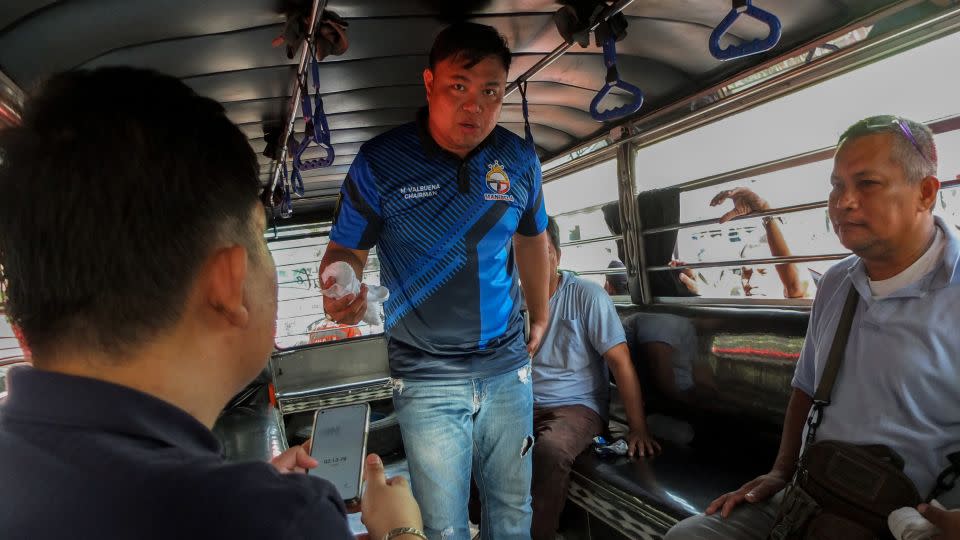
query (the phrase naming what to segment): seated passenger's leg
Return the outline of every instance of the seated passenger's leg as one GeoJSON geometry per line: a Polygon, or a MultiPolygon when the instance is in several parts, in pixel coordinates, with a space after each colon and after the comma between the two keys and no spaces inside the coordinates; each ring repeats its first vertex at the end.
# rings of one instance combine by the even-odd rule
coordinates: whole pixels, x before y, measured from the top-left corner
{"type": "Polygon", "coordinates": [[[530,538],[531,511],[530,502],[530,483],[532,468],[532,449],[533,445],[531,377],[528,366],[519,371],[482,379],[474,428],[476,451],[474,477],[480,492],[482,509],[480,526],[481,538],[499,540],[526,540],[530,538]]]}
{"type": "Polygon", "coordinates": [[[470,540],[467,512],[473,444],[473,420],[474,386],[471,381],[422,381],[404,380],[395,382],[393,397],[395,408],[401,430],[410,473],[413,493],[421,508],[425,532],[430,540],[470,540]]]}
{"type": "Polygon", "coordinates": [[[578,405],[562,407],[537,409],[534,412],[534,430],[536,434],[533,461],[532,500],[533,513],[532,540],[553,540],[559,525],[559,519],[566,501],[570,470],[575,459],[590,443],[593,437],[602,432],[604,426],[601,417],[589,407],[578,405]]]}
{"type": "Polygon", "coordinates": [[[708,516],[701,514],[689,518],[682,521],[675,526],[664,536],[664,540],[766,540],[773,526],[782,500],[783,491],[767,501],[758,503],[743,503],[734,509],[726,519],[722,518],[719,513],[708,516]]]}

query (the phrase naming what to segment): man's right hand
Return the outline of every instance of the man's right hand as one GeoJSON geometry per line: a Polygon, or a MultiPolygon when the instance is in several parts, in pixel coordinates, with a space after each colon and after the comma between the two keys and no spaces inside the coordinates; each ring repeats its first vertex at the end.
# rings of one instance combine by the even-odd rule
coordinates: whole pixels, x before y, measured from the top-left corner
{"type": "Polygon", "coordinates": [[[772,471],[745,484],[738,490],[721,495],[708,506],[705,512],[709,516],[720,510],[722,518],[727,518],[732,510],[744,501],[751,503],[758,503],[768,499],[785,488],[787,484],[787,476],[777,471],[772,471]]]}
{"type": "MultiPolygon", "coordinates": [[[[361,284],[359,292],[355,295],[349,294],[340,298],[336,299],[325,296],[323,298],[324,311],[329,318],[337,323],[351,325],[356,324],[363,319],[366,311],[366,304],[367,288],[365,284],[361,284]]],[[[331,277],[323,285],[324,289],[328,289],[336,283],[335,279],[331,277]]]]}
{"type": "Polygon", "coordinates": [[[368,530],[370,539],[377,540],[383,538],[394,528],[411,527],[422,531],[423,525],[420,510],[404,477],[395,477],[386,479],[382,460],[375,454],[369,454],[365,463],[365,477],[366,487],[361,500],[361,520],[368,530]]]}

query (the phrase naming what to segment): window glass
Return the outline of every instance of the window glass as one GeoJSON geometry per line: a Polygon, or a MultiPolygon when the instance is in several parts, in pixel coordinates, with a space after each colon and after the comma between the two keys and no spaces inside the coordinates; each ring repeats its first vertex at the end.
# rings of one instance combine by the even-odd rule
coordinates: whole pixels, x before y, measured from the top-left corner
{"type": "MultiPolygon", "coordinates": [[[[329,241],[327,236],[302,236],[319,231],[329,230],[329,226],[314,225],[280,231],[280,239],[268,242],[277,270],[278,292],[278,311],[275,342],[279,349],[382,333],[382,326],[371,326],[362,322],[355,326],[337,324],[327,319],[323,307],[323,298],[320,293],[321,285],[318,274],[319,265],[329,241]],[[284,236],[297,238],[290,240],[281,240],[284,236]]],[[[375,249],[370,252],[362,281],[379,286],[379,264],[375,249]]],[[[267,238],[274,236],[270,231],[267,238]]]]}

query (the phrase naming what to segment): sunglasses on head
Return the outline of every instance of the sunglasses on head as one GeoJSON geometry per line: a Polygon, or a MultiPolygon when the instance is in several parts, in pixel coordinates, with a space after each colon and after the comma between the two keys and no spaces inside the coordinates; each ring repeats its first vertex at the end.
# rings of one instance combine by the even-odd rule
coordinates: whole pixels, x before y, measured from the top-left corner
{"type": "Polygon", "coordinates": [[[905,137],[912,145],[924,160],[930,161],[922,149],[909,126],[907,121],[899,117],[890,117],[888,121],[868,125],[866,128],[880,130],[888,128],[892,126],[897,128],[897,131],[905,137]]]}

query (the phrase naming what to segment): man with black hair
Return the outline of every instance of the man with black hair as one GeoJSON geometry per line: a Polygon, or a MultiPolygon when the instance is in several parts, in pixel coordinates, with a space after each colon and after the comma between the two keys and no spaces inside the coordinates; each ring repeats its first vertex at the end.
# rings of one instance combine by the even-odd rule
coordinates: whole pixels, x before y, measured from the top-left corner
{"type": "Polygon", "coordinates": [[[616,259],[609,262],[607,269],[621,270],[623,273],[609,273],[605,275],[604,289],[610,296],[625,295],[630,295],[627,280],[625,265],[620,260],[616,259]]]}
{"type": "MultiPolygon", "coordinates": [[[[263,237],[265,214],[257,199],[259,167],[246,138],[215,101],[199,96],[176,78],[124,67],[56,74],[26,104],[22,125],[0,132],[0,276],[11,322],[21,328],[32,351],[33,367],[13,368],[7,376],[9,394],[0,409],[0,476],[6,489],[17,490],[0,504],[0,528],[5,538],[53,539],[68,538],[316,538],[351,538],[343,501],[329,482],[297,472],[318,465],[303,447],[294,447],[267,463],[226,463],[211,428],[227,401],[263,370],[272,349],[277,305],[276,271],[263,237]]],[[[422,526],[416,503],[402,480],[385,480],[381,460],[373,454],[367,460],[362,519],[375,539],[401,528],[422,526]]]]}
{"type": "MultiPolygon", "coordinates": [[[[476,478],[482,502],[481,536],[501,540],[529,538],[532,429],[532,395],[530,385],[530,354],[537,350],[547,325],[547,245],[540,165],[534,147],[497,124],[512,56],[503,37],[490,26],[462,22],[445,28],[436,38],[423,76],[428,106],[416,120],[365,143],[347,173],[320,273],[335,262],[347,262],[360,277],[370,249],[376,245],[381,267],[381,281],[391,292],[384,306],[395,406],[404,440],[414,493],[423,508],[426,533],[432,539],[469,539],[467,506],[471,474],[476,478]],[[524,341],[519,275],[530,316],[530,336],[524,341]]],[[[365,286],[358,296],[323,300],[326,313],[339,323],[356,323],[365,312],[365,286]]]]}
{"type": "Polygon", "coordinates": [[[533,502],[533,540],[554,540],[566,499],[570,470],[575,459],[607,425],[609,402],[609,371],[613,372],[629,423],[627,438],[629,456],[653,456],[661,449],[649,432],[644,413],[640,384],[627,347],[624,329],[611,299],[599,285],[559,269],[561,254],[558,225],[552,217],[548,220],[550,275],[549,323],[540,349],[533,357],[534,423],[536,439],[532,488],[533,502]]]}
{"type": "MultiPolygon", "coordinates": [[[[937,150],[931,130],[922,124],[894,116],[874,116],[855,123],[839,137],[830,183],[828,213],[836,236],[854,254],[830,268],[820,281],[803,347],[795,372],[779,450],[771,471],[714,500],[703,515],[693,516],[674,527],[665,537],[672,540],[767,539],[782,507],[789,512],[805,504],[780,504],[793,490],[786,491],[810,442],[811,422],[816,426],[812,442],[833,441],[887,448],[901,458],[902,470],[922,498],[935,495],[948,507],[960,507],[960,489],[936,494],[937,476],[951,464],[947,457],[959,451],[960,394],[955,384],[960,376],[960,341],[955,330],[960,324],[960,267],[960,242],[954,230],[932,212],[941,185],[937,177],[937,150]],[[841,359],[828,399],[813,400],[825,376],[845,307],[853,300],[845,343],[839,351],[841,359]]],[[[839,456],[827,468],[851,488],[844,494],[816,492],[820,503],[856,498],[857,493],[880,488],[868,465],[839,456]]],[[[918,510],[938,525],[958,527],[960,512],[946,512],[923,504],[918,510]]],[[[861,537],[856,528],[836,518],[821,522],[832,531],[842,522],[848,537],[861,537]]],[[[942,538],[957,539],[956,528],[942,538]]],[[[794,516],[797,526],[807,519],[794,516]]]]}

